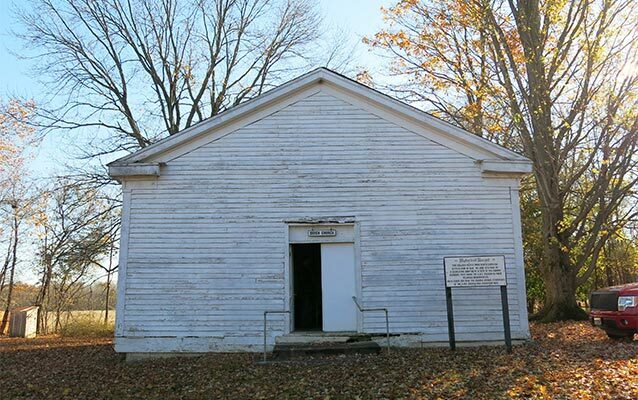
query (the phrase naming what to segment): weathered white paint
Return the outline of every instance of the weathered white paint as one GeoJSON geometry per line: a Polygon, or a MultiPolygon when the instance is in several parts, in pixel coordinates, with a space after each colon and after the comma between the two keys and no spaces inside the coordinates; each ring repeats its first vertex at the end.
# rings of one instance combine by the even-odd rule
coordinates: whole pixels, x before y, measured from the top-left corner
{"type": "MultiPolygon", "coordinates": [[[[495,158],[507,161],[518,161],[529,164],[529,160],[518,154],[459,128],[433,116],[325,68],[318,68],[244,103],[230,109],[216,116],[145,148],[135,153],[117,160],[109,165],[127,165],[131,163],[151,160],[160,161],[182,154],[200,146],[203,140],[215,140],[233,131],[238,125],[242,126],[253,122],[267,113],[285,106],[315,90],[322,84],[322,91],[332,91],[332,94],[340,93],[348,97],[352,103],[361,102],[372,107],[400,126],[408,125],[413,132],[424,135],[464,154],[481,159],[485,158],[491,160],[495,158]],[[428,135],[434,131],[435,135],[428,135]]],[[[506,169],[506,162],[501,169],[506,169]]]]}
{"type": "Polygon", "coordinates": [[[140,163],[136,164],[124,164],[110,165],[108,169],[109,169],[109,175],[117,179],[135,177],[144,177],[149,176],[151,177],[160,175],[160,167],[159,163],[140,163]]]}
{"type": "Polygon", "coordinates": [[[355,256],[354,243],[322,243],[321,248],[321,266],[322,292],[323,330],[327,332],[341,332],[346,331],[355,332],[357,328],[357,310],[352,297],[356,296],[355,277],[355,256]]]}
{"type": "Polygon", "coordinates": [[[432,116],[419,110],[359,84],[348,84],[341,79],[335,80],[327,79],[322,90],[338,98],[343,98],[350,103],[409,130],[414,133],[468,156],[478,160],[498,158],[508,162],[520,161],[530,163],[526,158],[432,116]]]}
{"type": "Polygon", "coordinates": [[[126,277],[127,273],[128,249],[130,226],[131,204],[131,192],[128,187],[131,183],[124,182],[123,187],[123,197],[120,236],[120,244],[118,266],[118,275],[117,288],[121,288],[116,291],[116,316],[114,333],[116,338],[125,336],[124,325],[124,317],[126,310],[125,304],[126,300],[126,285],[127,281],[126,277]]]}
{"type": "MultiPolygon", "coordinates": [[[[289,243],[297,240],[296,226],[317,224],[328,225],[353,224],[357,296],[365,307],[388,307],[392,333],[411,333],[424,340],[436,342],[447,340],[443,267],[443,256],[466,254],[505,255],[513,338],[528,339],[518,193],[518,175],[510,173],[485,177],[478,159],[467,155],[487,151],[480,146],[459,153],[458,145],[443,146],[452,136],[436,141],[444,127],[427,129],[412,120],[398,124],[399,117],[364,101],[365,91],[355,95],[318,81],[301,91],[294,92],[294,102],[281,101],[271,110],[264,103],[250,122],[219,135],[217,131],[178,144],[176,150],[167,145],[149,156],[165,163],[159,176],[151,179],[126,179],[119,281],[116,350],[125,352],[246,350],[261,345],[263,311],[289,309],[290,301],[289,243]]],[[[502,334],[499,288],[455,288],[454,304],[458,340],[501,340],[502,334]]],[[[359,331],[381,333],[386,329],[383,314],[358,315],[359,331]]],[[[290,332],[291,321],[287,315],[270,315],[268,339],[290,332]]],[[[469,149],[473,143],[464,142],[461,147],[469,149]]]]}
{"type": "Polygon", "coordinates": [[[494,160],[484,160],[480,162],[482,170],[485,174],[497,174],[501,173],[518,174],[528,174],[532,172],[532,165],[527,161],[494,160]]]}

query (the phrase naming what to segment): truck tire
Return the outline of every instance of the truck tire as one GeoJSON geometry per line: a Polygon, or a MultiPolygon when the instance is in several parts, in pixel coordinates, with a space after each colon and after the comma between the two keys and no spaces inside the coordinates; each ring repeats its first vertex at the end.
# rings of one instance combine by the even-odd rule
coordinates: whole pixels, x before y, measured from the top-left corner
{"type": "Polygon", "coordinates": [[[626,332],[628,333],[622,332],[623,333],[617,332],[606,332],[608,337],[613,340],[622,341],[632,341],[634,336],[634,332],[626,332]]]}

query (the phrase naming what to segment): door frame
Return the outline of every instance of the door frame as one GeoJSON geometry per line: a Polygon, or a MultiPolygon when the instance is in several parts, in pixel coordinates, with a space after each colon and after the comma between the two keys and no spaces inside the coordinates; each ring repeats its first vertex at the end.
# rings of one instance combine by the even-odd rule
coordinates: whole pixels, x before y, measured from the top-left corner
{"type": "MultiPolygon", "coordinates": [[[[284,254],[284,309],[290,311],[287,315],[286,333],[290,333],[294,331],[294,312],[292,308],[294,305],[292,300],[293,292],[293,269],[291,266],[291,244],[306,243],[352,243],[354,248],[355,264],[355,292],[357,297],[361,302],[362,290],[362,279],[360,237],[360,227],[359,222],[353,220],[349,220],[345,222],[320,221],[314,222],[284,222],[284,248],[282,249],[284,254]],[[312,229],[335,229],[339,234],[340,231],[350,231],[343,235],[338,234],[334,237],[301,237],[297,234],[293,236],[291,232],[294,228],[312,229]]],[[[363,317],[361,312],[357,312],[357,332],[363,332],[363,317]]]]}

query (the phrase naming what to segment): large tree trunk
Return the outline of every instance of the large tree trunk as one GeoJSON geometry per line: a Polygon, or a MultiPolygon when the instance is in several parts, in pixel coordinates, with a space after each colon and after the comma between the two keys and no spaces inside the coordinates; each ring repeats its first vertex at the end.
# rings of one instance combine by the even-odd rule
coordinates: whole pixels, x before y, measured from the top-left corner
{"type": "Polygon", "coordinates": [[[577,304],[576,297],[576,292],[578,287],[576,277],[578,269],[571,265],[568,260],[568,254],[565,254],[560,248],[564,246],[556,237],[548,237],[544,251],[544,264],[540,270],[545,286],[545,292],[546,294],[544,306],[533,318],[542,322],[547,322],[569,320],[583,320],[588,318],[587,313],[577,304]]]}
{"type": "Polygon", "coordinates": [[[544,307],[539,313],[537,317],[539,321],[546,322],[568,320],[583,320],[588,318],[586,312],[576,303],[576,280],[574,274],[568,270],[566,271],[561,268],[553,268],[549,273],[550,277],[545,278],[546,299],[544,307]]]}

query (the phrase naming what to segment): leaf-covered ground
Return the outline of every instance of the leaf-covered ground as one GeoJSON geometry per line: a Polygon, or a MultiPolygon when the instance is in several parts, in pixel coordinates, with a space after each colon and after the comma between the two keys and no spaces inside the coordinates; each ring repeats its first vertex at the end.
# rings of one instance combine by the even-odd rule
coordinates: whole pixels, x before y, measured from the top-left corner
{"type": "Polygon", "coordinates": [[[113,350],[109,339],[63,339],[50,337],[31,340],[0,338],[0,399],[216,399],[304,398],[342,399],[491,399],[508,398],[531,399],[638,399],[638,343],[613,343],[601,332],[583,322],[531,326],[534,342],[516,348],[510,356],[500,347],[465,348],[453,353],[446,349],[403,349],[380,355],[351,357],[337,357],[315,362],[277,364],[265,366],[255,365],[251,354],[214,354],[193,358],[175,358],[127,364],[113,350]]]}

